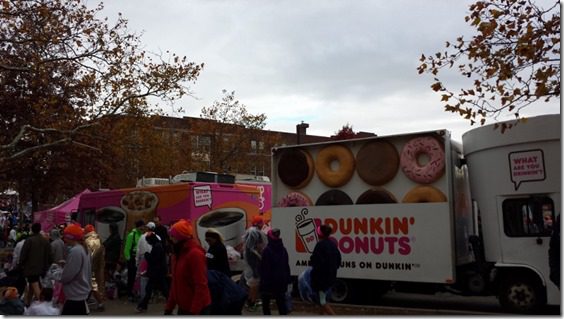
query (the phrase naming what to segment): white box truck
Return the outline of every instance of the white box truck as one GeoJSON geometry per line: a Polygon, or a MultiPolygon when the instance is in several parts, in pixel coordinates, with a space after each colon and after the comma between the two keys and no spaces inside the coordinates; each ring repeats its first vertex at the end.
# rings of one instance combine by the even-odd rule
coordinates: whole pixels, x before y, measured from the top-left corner
{"type": "Polygon", "coordinates": [[[273,148],[272,182],[273,188],[272,226],[280,229],[289,254],[292,275],[297,276],[306,269],[312,251],[317,241],[315,229],[319,224],[330,224],[335,232],[331,235],[343,256],[337,283],[333,288],[332,297],[334,301],[347,301],[381,295],[392,286],[433,289],[448,289],[466,295],[497,295],[502,305],[512,310],[531,311],[545,304],[560,304],[559,288],[549,280],[548,247],[553,222],[560,213],[561,177],[560,115],[533,117],[502,133],[489,125],[472,130],[463,135],[463,144],[453,141],[448,130],[441,130],[273,148]]]}

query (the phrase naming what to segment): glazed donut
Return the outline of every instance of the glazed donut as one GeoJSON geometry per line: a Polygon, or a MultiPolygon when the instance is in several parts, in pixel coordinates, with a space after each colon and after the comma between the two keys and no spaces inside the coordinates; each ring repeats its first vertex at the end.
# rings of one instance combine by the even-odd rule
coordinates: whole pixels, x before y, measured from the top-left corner
{"type": "Polygon", "coordinates": [[[281,207],[297,207],[312,206],[312,202],[310,198],[306,195],[300,192],[291,192],[285,196],[278,201],[278,206],[281,207]]]}
{"type": "Polygon", "coordinates": [[[362,180],[371,185],[382,185],[392,180],[395,176],[399,168],[399,155],[394,145],[384,140],[374,140],[363,145],[356,156],[356,167],[358,174],[362,180]]]}
{"type": "Polygon", "coordinates": [[[367,190],[358,197],[356,204],[372,204],[393,203],[398,203],[394,195],[385,189],[380,187],[376,188],[367,190]]]}
{"type": "Polygon", "coordinates": [[[320,150],[315,161],[317,174],[322,182],[329,187],[339,187],[345,185],[351,178],[354,172],[355,163],[353,154],[348,147],[341,145],[329,145],[320,150]],[[334,170],[334,162],[337,162],[336,168],[334,170]]]}
{"type": "Polygon", "coordinates": [[[291,188],[298,189],[305,187],[310,181],[314,174],[313,165],[313,160],[310,154],[305,150],[297,148],[292,148],[283,150],[278,163],[278,175],[283,183],[291,188]]]}
{"type": "Polygon", "coordinates": [[[447,200],[445,195],[438,189],[432,186],[428,185],[418,185],[411,189],[403,198],[402,202],[407,203],[416,203],[437,202],[446,202],[447,200]]]}
{"type": "Polygon", "coordinates": [[[315,204],[317,206],[343,205],[352,205],[353,203],[352,199],[344,192],[337,189],[327,191],[321,195],[317,200],[315,204]]]}
{"type": "Polygon", "coordinates": [[[418,183],[429,184],[437,180],[443,175],[445,168],[445,156],[444,149],[438,140],[430,136],[412,138],[403,148],[400,163],[402,170],[407,177],[413,181],[418,183]],[[418,157],[423,154],[427,155],[429,159],[428,163],[422,166],[418,162],[418,157]]]}

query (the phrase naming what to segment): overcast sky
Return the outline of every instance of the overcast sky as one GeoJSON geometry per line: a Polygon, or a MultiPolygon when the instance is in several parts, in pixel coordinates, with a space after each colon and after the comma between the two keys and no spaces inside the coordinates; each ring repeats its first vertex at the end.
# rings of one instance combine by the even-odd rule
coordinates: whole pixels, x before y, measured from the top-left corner
{"type": "MultiPolygon", "coordinates": [[[[364,131],[383,135],[445,128],[451,131],[455,139],[461,141],[462,134],[472,128],[467,121],[444,111],[438,95],[429,88],[434,79],[429,75],[419,75],[416,70],[422,53],[428,55],[443,50],[446,40],[453,42],[460,34],[468,37],[474,33],[464,21],[471,0],[397,0],[393,1],[305,0],[240,0],[115,0],[106,2],[102,14],[114,19],[120,11],[129,22],[129,30],[143,33],[141,39],[148,51],[161,52],[169,50],[198,63],[205,63],[204,69],[196,83],[191,87],[197,99],[189,98],[178,102],[187,112],[170,116],[199,116],[202,107],[211,105],[222,97],[222,89],[236,92],[236,97],[252,114],[265,113],[267,117],[266,129],[295,133],[296,125],[302,121],[309,123],[308,134],[330,136],[348,122],[355,132],[364,131]]],[[[549,104],[539,103],[520,113],[526,115],[560,113],[559,100],[549,104]]],[[[457,74],[440,75],[448,87],[461,88],[457,74]]],[[[89,5],[97,2],[90,0],[89,5]]]]}

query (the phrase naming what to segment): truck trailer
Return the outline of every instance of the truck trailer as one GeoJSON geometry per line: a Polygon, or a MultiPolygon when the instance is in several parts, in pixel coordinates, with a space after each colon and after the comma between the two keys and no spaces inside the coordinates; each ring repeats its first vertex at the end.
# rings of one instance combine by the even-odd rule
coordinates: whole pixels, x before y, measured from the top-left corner
{"type": "Polygon", "coordinates": [[[316,226],[329,224],[333,230],[332,238],[341,252],[342,260],[337,282],[331,293],[334,302],[355,301],[381,295],[391,288],[418,291],[422,289],[429,291],[446,290],[466,295],[496,295],[502,306],[514,311],[531,312],[544,304],[560,304],[560,290],[549,278],[548,246],[553,224],[560,212],[561,174],[560,115],[548,115],[531,118],[503,132],[491,125],[476,128],[464,134],[462,144],[452,140],[450,132],[445,129],[411,133],[280,147],[273,149],[272,168],[272,227],[279,228],[289,255],[292,275],[297,276],[308,267],[310,256],[317,241],[316,226]]]}

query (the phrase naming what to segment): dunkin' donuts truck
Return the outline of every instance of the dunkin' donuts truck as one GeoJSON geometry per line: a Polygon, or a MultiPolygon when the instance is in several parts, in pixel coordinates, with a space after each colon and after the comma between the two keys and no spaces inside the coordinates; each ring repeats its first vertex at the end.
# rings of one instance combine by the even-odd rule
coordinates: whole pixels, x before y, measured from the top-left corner
{"type": "Polygon", "coordinates": [[[502,133],[491,125],[477,128],[463,134],[463,145],[452,140],[449,131],[443,130],[281,147],[273,150],[272,190],[273,194],[272,226],[280,229],[289,254],[292,275],[297,276],[305,270],[317,240],[316,227],[321,224],[330,224],[334,231],[332,236],[342,255],[342,262],[332,294],[333,301],[357,301],[383,294],[390,289],[414,291],[436,291],[442,289],[466,295],[496,295],[503,306],[515,311],[532,311],[544,304],[560,304],[560,291],[549,279],[548,246],[553,224],[561,208],[561,172],[560,115],[545,115],[531,118],[502,133]]]}

